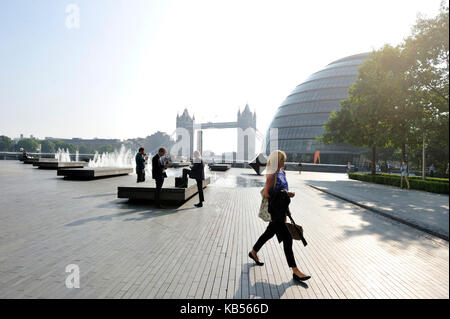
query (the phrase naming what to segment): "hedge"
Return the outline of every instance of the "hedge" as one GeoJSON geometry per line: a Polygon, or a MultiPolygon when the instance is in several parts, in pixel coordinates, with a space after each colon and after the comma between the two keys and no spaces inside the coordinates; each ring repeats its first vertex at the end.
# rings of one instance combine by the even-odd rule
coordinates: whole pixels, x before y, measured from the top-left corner
{"type": "MultiPolygon", "coordinates": [[[[432,181],[444,183],[449,183],[449,179],[447,178],[429,177],[426,176],[425,179],[427,181],[432,181]]],[[[422,180],[422,177],[420,176],[408,176],[409,180],[414,179],[418,179],[422,180]]],[[[383,173],[379,175],[386,176],[399,177],[399,175],[383,173]]]]}
{"type": "MultiPolygon", "coordinates": [[[[410,188],[413,189],[426,191],[434,193],[449,194],[449,185],[448,181],[436,181],[435,178],[428,178],[425,180],[423,180],[419,177],[409,177],[410,188]]],[[[401,176],[397,175],[383,174],[377,174],[375,175],[359,173],[350,173],[349,178],[362,181],[394,186],[400,187],[401,176]]],[[[407,187],[406,180],[402,186],[407,187]]]]}

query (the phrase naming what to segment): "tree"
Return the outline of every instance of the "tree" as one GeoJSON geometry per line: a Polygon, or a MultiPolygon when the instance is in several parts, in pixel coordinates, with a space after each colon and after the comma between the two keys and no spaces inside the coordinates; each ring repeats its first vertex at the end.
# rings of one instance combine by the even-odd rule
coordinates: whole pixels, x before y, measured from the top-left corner
{"type": "Polygon", "coordinates": [[[416,113],[414,108],[415,98],[410,94],[409,89],[411,85],[406,76],[406,72],[408,65],[401,47],[392,47],[388,45],[379,50],[381,60],[380,63],[380,71],[387,75],[386,83],[384,91],[380,93],[386,96],[386,112],[384,120],[385,126],[388,130],[384,133],[387,138],[387,145],[401,150],[401,161],[406,161],[406,145],[416,142],[416,135],[411,129],[413,123],[416,117],[416,113]]]}
{"type": "Polygon", "coordinates": [[[165,146],[169,152],[171,150],[170,149],[175,143],[170,137],[167,133],[158,131],[157,132],[151,135],[146,137],[144,141],[142,141],[142,146],[147,150],[148,154],[155,154],[161,146],[165,146]]]}
{"type": "Polygon", "coordinates": [[[40,140],[41,148],[41,152],[46,153],[54,153],[55,151],[55,144],[49,140],[42,140],[41,142],[40,140]]]}
{"type": "Polygon", "coordinates": [[[19,140],[15,146],[15,150],[19,152],[21,148],[25,149],[28,152],[36,152],[39,146],[39,144],[37,140],[29,139],[21,139],[20,142],[19,140]]]}
{"type": "MultiPolygon", "coordinates": [[[[358,146],[368,146],[372,148],[372,163],[376,162],[376,147],[392,147],[400,150],[402,160],[407,160],[406,147],[409,146],[410,158],[415,158],[421,145],[425,148],[425,136],[431,143],[427,148],[433,155],[433,159],[448,159],[449,133],[448,129],[449,111],[449,56],[448,52],[449,34],[449,8],[442,2],[439,16],[431,19],[419,18],[410,35],[398,48],[387,45],[372,54],[360,68],[357,81],[349,90],[349,97],[341,103],[342,109],[332,114],[325,126],[325,133],[321,140],[326,143],[336,143],[343,142],[358,146]]],[[[372,164],[372,174],[376,170],[372,164]]],[[[422,167],[426,166],[422,161],[422,167]]]]}
{"type": "Polygon", "coordinates": [[[104,153],[108,152],[109,153],[114,152],[114,148],[109,144],[105,144],[107,145],[102,145],[102,146],[98,148],[98,152],[100,153],[104,153]]]}
{"type": "Polygon", "coordinates": [[[348,97],[340,102],[341,110],[333,112],[327,122],[324,126],[325,132],[320,140],[325,143],[346,143],[357,146],[366,147],[370,147],[372,151],[372,163],[371,167],[372,175],[376,173],[375,166],[377,159],[376,153],[378,147],[383,147],[388,146],[388,140],[386,137],[386,115],[387,111],[386,107],[387,106],[391,95],[385,93],[391,91],[389,86],[392,79],[392,74],[385,71],[383,65],[385,62],[385,56],[382,51],[374,51],[364,64],[360,67],[356,82],[350,87],[348,97]]]}
{"type": "MultiPolygon", "coordinates": [[[[448,161],[448,127],[449,105],[449,8],[443,0],[438,16],[430,19],[419,18],[412,30],[412,34],[406,39],[403,48],[409,67],[406,73],[407,78],[411,85],[409,91],[415,102],[416,122],[410,127],[421,138],[422,150],[426,150],[426,144],[433,144],[430,148],[435,148],[438,143],[447,142],[443,149],[448,161]]],[[[422,167],[424,175],[426,164],[422,161],[422,167]]],[[[439,151],[434,154],[439,155],[439,151]]]]}
{"type": "Polygon", "coordinates": [[[61,149],[64,150],[68,150],[70,154],[71,153],[73,154],[78,150],[78,146],[74,144],[61,141],[62,140],[54,140],[53,142],[55,146],[55,150],[61,149]]]}
{"type": "Polygon", "coordinates": [[[94,152],[95,151],[89,148],[85,145],[84,144],[79,147],[79,153],[82,154],[93,154],[94,152]]]}
{"type": "Polygon", "coordinates": [[[14,141],[8,137],[3,135],[1,136],[0,137],[0,151],[12,151],[14,147],[14,141]]]}

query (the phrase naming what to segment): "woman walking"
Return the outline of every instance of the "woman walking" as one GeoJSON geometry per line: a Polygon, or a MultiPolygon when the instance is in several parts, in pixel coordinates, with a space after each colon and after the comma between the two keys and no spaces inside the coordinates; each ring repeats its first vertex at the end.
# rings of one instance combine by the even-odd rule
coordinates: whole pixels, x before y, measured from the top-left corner
{"type": "MultiPolygon", "coordinates": [[[[283,242],[284,251],[289,267],[292,268],[293,274],[293,279],[299,281],[304,281],[310,279],[311,277],[303,273],[297,268],[292,248],[293,239],[286,225],[286,218],[290,211],[288,209],[284,211],[277,211],[269,210],[271,217],[271,221],[266,230],[259,238],[249,253],[249,257],[255,261],[257,265],[261,266],[265,263],[260,262],[257,253],[265,243],[275,235],[276,235],[279,242],[283,242]]],[[[283,151],[277,150],[271,153],[266,167],[266,182],[264,190],[264,196],[270,200],[276,197],[279,192],[287,192],[289,197],[294,197],[295,193],[289,191],[285,172],[283,169],[286,158],[286,155],[283,151]]]]}
{"type": "Polygon", "coordinates": [[[401,178],[401,189],[403,189],[403,179],[405,179],[407,184],[408,190],[410,189],[410,186],[408,178],[408,167],[405,160],[404,162],[403,160],[401,167],[400,166],[401,178]]]}

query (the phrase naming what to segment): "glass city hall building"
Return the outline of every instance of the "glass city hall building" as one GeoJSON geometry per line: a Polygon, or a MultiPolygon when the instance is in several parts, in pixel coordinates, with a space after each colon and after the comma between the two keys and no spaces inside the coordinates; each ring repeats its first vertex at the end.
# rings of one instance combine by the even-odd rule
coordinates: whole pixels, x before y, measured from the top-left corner
{"type": "Polygon", "coordinates": [[[270,149],[270,143],[274,142],[275,137],[269,134],[272,128],[278,128],[277,144],[279,149],[285,151],[289,161],[313,162],[315,152],[320,150],[320,163],[325,164],[345,164],[349,161],[355,164],[363,165],[361,155],[367,149],[341,144],[324,144],[317,141],[315,137],[320,137],[324,132],[323,126],[329,117],[332,111],[340,109],[340,101],[348,97],[348,88],[357,80],[358,69],[370,55],[370,53],[364,53],[346,57],[330,63],[323,69],[313,74],[304,82],[297,86],[278,108],[266,134],[266,149],[268,153],[270,149]]]}

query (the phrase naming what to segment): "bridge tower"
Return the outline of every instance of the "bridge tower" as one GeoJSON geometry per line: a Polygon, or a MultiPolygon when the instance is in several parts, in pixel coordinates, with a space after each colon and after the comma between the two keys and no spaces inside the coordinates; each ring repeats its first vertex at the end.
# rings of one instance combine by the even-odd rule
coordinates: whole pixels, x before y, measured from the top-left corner
{"type": "Polygon", "coordinates": [[[241,114],[239,109],[237,116],[237,124],[238,132],[237,140],[238,152],[237,151],[238,158],[236,159],[243,161],[248,161],[252,159],[255,155],[256,126],[256,112],[252,113],[249,108],[247,103],[241,114]]]}
{"type": "MultiPolygon", "coordinates": [[[[182,153],[186,153],[188,151],[189,156],[188,161],[190,159],[189,158],[193,158],[194,136],[194,130],[195,116],[190,116],[188,112],[187,108],[186,108],[180,117],[177,113],[176,124],[177,131],[178,131],[179,128],[185,129],[189,134],[189,150],[186,150],[180,149],[178,155],[182,155],[182,153]]],[[[177,132],[177,143],[181,140],[181,134],[177,132]]]]}

